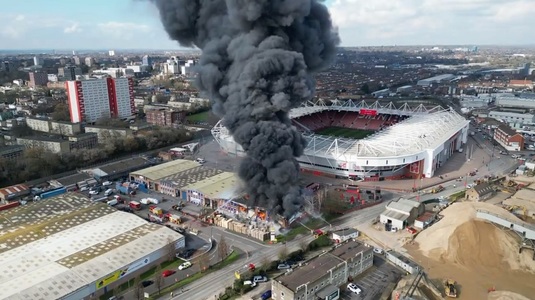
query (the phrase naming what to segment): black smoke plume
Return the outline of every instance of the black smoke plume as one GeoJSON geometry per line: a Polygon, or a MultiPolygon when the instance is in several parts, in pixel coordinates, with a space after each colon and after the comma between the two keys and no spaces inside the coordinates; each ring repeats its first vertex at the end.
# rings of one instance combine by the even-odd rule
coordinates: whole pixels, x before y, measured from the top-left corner
{"type": "Polygon", "coordinates": [[[302,196],[298,185],[299,165],[295,158],[301,156],[305,147],[305,140],[292,124],[288,112],[313,97],[315,84],[311,74],[327,67],[334,59],[339,38],[333,27],[327,8],[317,0],[152,0],[158,9],[164,27],[171,39],[178,41],[181,45],[200,48],[202,52],[198,68],[197,87],[212,100],[214,112],[220,116],[236,142],[242,146],[247,155],[239,168],[239,175],[244,181],[251,200],[257,205],[290,216],[302,206],[302,196]]]}

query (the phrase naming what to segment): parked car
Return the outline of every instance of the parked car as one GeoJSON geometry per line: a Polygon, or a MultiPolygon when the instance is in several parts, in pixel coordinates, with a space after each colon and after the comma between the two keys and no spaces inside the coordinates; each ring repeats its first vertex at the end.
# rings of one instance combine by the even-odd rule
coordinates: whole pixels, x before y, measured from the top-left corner
{"type": "Polygon", "coordinates": [[[265,291],[261,296],[261,299],[264,300],[270,299],[272,295],[272,291],[270,290],[265,291]]]}
{"type": "Polygon", "coordinates": [[[188,249],[184,251],[179,255],[179,256],[186,259],[192,256],[196,250],[194,249],[188,249]]]}
{"type": "Polygon", "coordinates": [[[264,276],[254,276],[253,278],[253,282],[255,283],[266,282],[268,281],[268,278],[264,276]]]}
{"type": "Polygon", "coordinates": [[[185,262],[181,264],[178,268],[180,270],[184,270],[192,266],[192,263],[190,262],[185,262]]]}
{"type": "Polygon", "coordinates": [[[113,182],[109,181],[106,181],[101,184],[104,186],[109,186],[113,185],[113,182]]]}
{"type": "Polygon", "coordinates": [[[90,190],[89,189],[89,187],[87,186],[83,186],[80,190],[82,192],[90,190]]]}
{"type": "Polygon", "coordinates": [[[281,264],[280,263],[277,267],[278,270],[283,270],[290,269],[291,267],[291,266],[285,263],[281,264]]]}
{"type": "Polygon", "coordinates": [[[373,251],[374,253],[379,254],[383,254],[384,252],[384,250],[380,248],[374,248],[373,251]]]}
{"type": "Polygon", "coordinates": [[[244,281],[243,284],[243,285],[248,286],[254,287],[256,286],[256,282],[250,281],[252,280],[246,280],[248,281],[244,281]]]}
{"type": "Polygon", "coordinates": [[[362,293],[362,290],[356,285],[357,284],[352,283],[348,284],[347,288],[349,291],[354,293],[358,295],[362,293]]]}
{"type": "Polygon", "coordinates": [[[142,285],[143,287],[147,287],[153,284],[155,282],[151,280],[144,280],[146,281],[142,281],[142,285]]]}
{"type": "Polygon", "coordinates": [[[176,273],[176,271],[172,270],[164,270],[162,273],[162,277],[168,277],[176,273]]]}
{"type": "Polygon", "coordinates": [[[91,195],[98,195],[99,193],[99,191],[97,190],[90,190],[89,193],[91,195]]]}

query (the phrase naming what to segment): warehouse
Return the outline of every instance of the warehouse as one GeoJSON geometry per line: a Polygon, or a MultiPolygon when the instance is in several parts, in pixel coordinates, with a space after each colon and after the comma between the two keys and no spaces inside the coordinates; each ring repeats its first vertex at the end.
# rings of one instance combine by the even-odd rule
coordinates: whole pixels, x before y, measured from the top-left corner
{"type": "Polygon", "coordinates": [[[237,206],[232,205],[232,201],[228,201],[239,193],[240,181],[234,173],[224,172],[223,173],[207,178],[182,188],[182,199],[195,204],[215,208],[232,213],[236,213],[237,206]]]}
{"type": "Polygon", "coordinates": [[[385,225],[385,230],[390,231],[390,230],[394,231],[403,229],[414,222],[417,218],[425,212],[425,206],[418,202],[401,198],[396,201],[392,201],[387,204],[386,209],[380,216],[380,222],[385,225]]]}
{"type": "Polygon", "coordinates": [[[418,86],[422,86],[426,87],[430,86],[435,83],[440,83],[444,81],[448,81],[452,80],[457,76],[450,74],[444,74],[436,76],[430,78],[419,80],[417,83],[418,86]]]}
{"type": "MultiPolygon", "coordinates": [[[[179,197],[183,196],[181,192],[187,186],[217,175],[223,173],[221,170],[205,167],[197,162],[188,160],[177,159],[172,161],[148,168],[130,173],[130,180],[140,183],[143,183],[151,189],[166,195],[174,197],[179,197]]],[[[183,199],[188,199],[184,195],[183,199]]]]}
{"type": "Polygon", "coordinates": [[[123,177],[127,177],[129,173],[135,170],[145,167],[150,166],[152,163],[144,158],[140,157],[131,158],[107,164],[94,169],[90,172],[93,177],[94,178],[101,181],[111,180],[115,180],[123,177]]]}
{"type": "Polygon", "coordinates": [[[41,202],[37,202],[0,212],[3,227],[8,227],[13,230],[0,236],[0,271],[3,275],[0,279],[0,299],[68,299],[79,300],[94,294],[110,290],[144,272],[167,257],[170,251],[185,247],[185,240],[183,236],[166,227],[150,223],[132,214],[118,211],[102,203],[91,203],[85,198],[73,193],[69,193],[41,202]]]}

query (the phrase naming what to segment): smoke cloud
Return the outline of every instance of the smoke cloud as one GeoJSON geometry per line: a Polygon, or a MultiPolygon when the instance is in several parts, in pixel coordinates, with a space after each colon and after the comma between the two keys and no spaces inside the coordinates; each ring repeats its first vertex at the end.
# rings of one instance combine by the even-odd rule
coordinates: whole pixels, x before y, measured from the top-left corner
{"type": "Polygon", "coordinates": [[[290,216],[301,208],[303,199],[298,185],[299,165],[295,158],[301,156],[306,145],[304,139],[292,124],[288,114],[290,110],[311,99],[314,95],[315,85],[312,74],[329,66],[335,57],[339,38],[333,27],[327,8],[317,0],[152,0],[158,9],[164,27],[171,39],[178,41],[181,45],[201,48],[202,54],[198,67],[197,87],[212,101],[214,113],[221,117],[224,125],[243,148],[247,155],[240,166],[238,174],[244,181],[251,200],[256,205],[290,216]]]}

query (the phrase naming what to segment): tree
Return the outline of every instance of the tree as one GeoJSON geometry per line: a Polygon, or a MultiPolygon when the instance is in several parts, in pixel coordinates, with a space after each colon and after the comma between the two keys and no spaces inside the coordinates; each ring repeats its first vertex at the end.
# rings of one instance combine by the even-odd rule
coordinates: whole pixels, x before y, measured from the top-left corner
{"type": "Polygon", "coordinates": [[[360,89],[362,93],[363,92],[365,94],[370,94],[370,85],[369,87],[368,83],[364,83],[361,87],[360,89]]]}
{"type": "Polygon", "coordinates": [[[285,261],[288,257],[289,253],[287,247],[285,246],[282,248],[281,249],[278,254],[278,257],[280,261],[285,261]]]}
{"type": "Polygon", "coordinates": [[[228,256],[229,252],[229,247],[224,236],[221,236],[221,238],[218,244],[218,253],[221,260],[223,260],[228,256]]]}
{"type": "Polygon", "coordinates": [[[51,116],[53,120],[58,121],[62,121],[69,122],[70,120],[69,106],[67,104],[63,103],[59,103],[54,107],[54,111],[53,111],[51,116]]]}
{"type": "Polygon", "coordinates": [[[207,254],[202,254],[195,259],[195,263],[198,264],[201,272],[205,272],[208,269],[210,260],[207,254]]]}
{"type": "Polygon", "coordinates": [[[270,269],[271,265],[271,263],[269,259],[266,259],[268,258],[264,256],[261,261],[261,265],[260,269],[265,272],[266,272],[270,269]]]}
{"type": "Polygon", "coordinates": [[[306,252],[306,251],[308,247],[308,245],[306,241],[305,240],[301,240],[299,243],[299,247],[300,249],[303,253],[306,252]]]}
{"type": "Polygon", "coordinates": [[[135,299],[140,300],[143,298],[144,287],[143,286],[140,276],[139,276],[135,278],[134,283],[134,295],[135,299]]]}
{"type": "Polygon", "coordinates": [[[18,137],[24,137],[33,135],[34,132],[33,131],[28,125],[24,124],[20,125],[13,126],[11,132],[13,136],[18,137]]]}
{"type": "Polygon", "coordinates": [[[162,270],[161,265],[158,265],[155,271],[154,283],[158,290],[158,294],[160,294],[161,290],[161,286],[162,287],[164,282],[164,278],[162,274],[162,270]]]}
{"type": "Polygon", "coordinates": [[[176,257],[176,244],[172,237],[168,237],[167,240],[167,257],[168,261],[173,261],[176,257]]]}

